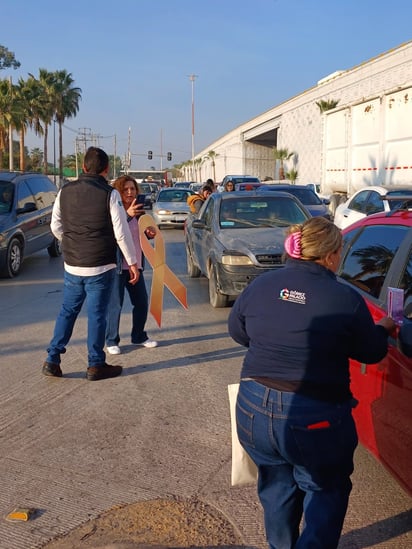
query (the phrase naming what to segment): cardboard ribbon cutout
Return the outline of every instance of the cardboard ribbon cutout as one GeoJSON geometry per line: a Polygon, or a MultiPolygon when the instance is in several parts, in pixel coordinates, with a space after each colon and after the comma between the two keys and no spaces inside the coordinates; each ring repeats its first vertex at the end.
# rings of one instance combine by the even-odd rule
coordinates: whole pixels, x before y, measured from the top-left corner
{"type": "Polygon", "coordinates": [[[161,323],[163,303],[164,286],[166,286],[182,306],[187,309],[188,308],[187,301],[186,287],[182,283],[166,264],[165,244],[162,236],[160,230],[157,230],[154,240],[154,248],[150,243],[145,235],[145,230],[151,226],[155,227],[156,223],[150,215],[146,214],[140,217],[138,221],[141,248],[146,258],[150,264],[153,270],[149,310],[152,315],[155,319],[159,327],[161,327],[161,323]]]}

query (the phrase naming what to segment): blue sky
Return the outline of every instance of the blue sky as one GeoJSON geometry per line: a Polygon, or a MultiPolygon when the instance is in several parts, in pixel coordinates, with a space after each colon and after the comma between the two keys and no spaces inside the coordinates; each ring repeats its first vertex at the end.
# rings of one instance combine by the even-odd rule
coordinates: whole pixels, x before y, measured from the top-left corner
{"type": "MultiPolygon", "coordinates": [[[[237,126],[314,85],[318,80],[335,71],[351,68],[412,39],[412,1],[396,0],[383,3],[372,0],[156,0],[74,0],[62,3],[55,0],[1,0],[1,28],[0,43],[13,52],[21,63],[20,70],[1,70],[0,77],[17,79],[44,68],[51,71],[65,69],[72,74],[76,85],[83,90],[78,116],[66,121],[64,135],[64,154],[74,153],[74,140],[82,128],[99,136],[99,145],[113,155],[115,134],[118,154],[123,155],[128,149],[128,130],[130,126],[132,161],[134,168],[160,167],[160,149],[173,152],[172,164],[190,159],[192,142],[192,89],[189,75],[194,73],[195,153],[206,148],[215,140],[237,126]],[[150,162],[145,155],[150,148],[156,157],[150,162]]],[[[28,148],[42,147],[42,140],[33,135],[27,135],[28,148]]],[[[163,167],[169,165],[164,158],[163,167]]]]}

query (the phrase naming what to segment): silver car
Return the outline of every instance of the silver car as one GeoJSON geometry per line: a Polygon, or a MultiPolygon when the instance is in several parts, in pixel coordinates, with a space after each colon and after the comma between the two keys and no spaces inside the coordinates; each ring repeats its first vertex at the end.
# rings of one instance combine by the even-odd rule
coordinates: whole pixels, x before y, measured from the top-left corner
{"type": "Polygon", "coordinates": [[[175,227],[179,227],[183,228],[185,222],[190,212],[190,209],[187,203],[187,198],[195,193],[191,190],[171,187],[169,188],[161,189],[158,194],[156,200],[153,204],[152,214],[156,224],[160,229],[164,226],[175,227]]]}

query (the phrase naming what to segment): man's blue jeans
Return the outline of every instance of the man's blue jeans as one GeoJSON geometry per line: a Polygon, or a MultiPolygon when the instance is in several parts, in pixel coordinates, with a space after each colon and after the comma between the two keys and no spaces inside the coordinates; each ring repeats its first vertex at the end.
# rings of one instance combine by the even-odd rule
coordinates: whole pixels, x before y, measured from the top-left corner
{"type": "Polygon", "coordinates": [[[99,366],[105,364],[105,357],[104,349],[107,309],[115,270],[111,269],[102,274],[93,276],[77,276],[64,272],[64,284],[63,303],[55,324],[54,334],[48,349],[47,362],[60,364],[60,355],[66,352],[66,346],[71,337],[76,319],[87,296],[88,333],[87,337],[88,357],[88,366],[99,366]]]}
{"type": "Polygon", "coordinates": [[[335,549],[338,544],[352,486],[350,476],[353,471],[353,454],[358,442],[356,429],[351,412],[353,401],[338,404],[328,403],[293,393],[274,390],[252,380],[241,380],[236,409],[238,435],[241,443],[258,467],[258,494],[263,507],[267,539],[271,549],[335,549]],[[304,519],[303,531],[299,534],[299,526],[303,515],[304,519]]]}
{"type": "Polygon", "coordinates": [[[131,342],[137,344],[142,343],[148,339],[145,329],[148,313],[148,297],[143,272],[140,273],[138,282],[134,285],[129,284],[130,276],[129,270],[124,270],[120,273],[116,273],[114,279],[108,312],[106,334],[106,346],[117,346],[120,341],[119,329],[121,313],[124,301],[125,289],[128,292],[132,306],[132,321],[131,342]]]}

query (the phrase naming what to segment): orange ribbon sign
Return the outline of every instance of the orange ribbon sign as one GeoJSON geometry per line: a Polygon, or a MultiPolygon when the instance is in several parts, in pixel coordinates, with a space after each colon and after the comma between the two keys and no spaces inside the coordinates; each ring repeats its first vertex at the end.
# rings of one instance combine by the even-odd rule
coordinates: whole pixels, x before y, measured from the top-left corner
{"type": "Polygon", "coordinates": [[[164,287],[165,285],[184,308],[188,309],[187,300],[186,288],[166,264],[165,244],[159,228],[156,232],[154,239],[154,248],[150,243],[145,234],[145,230],[150,226],[155,227],[156,223],[150,215],[146,214],[140,217],[138,222],[141,248],[145,256],[149,262],[153,270],[153,276],[151,288],[150,303],[149,308],[150,312],[155,319],[159,327],[161,327],[164,287]]]}

